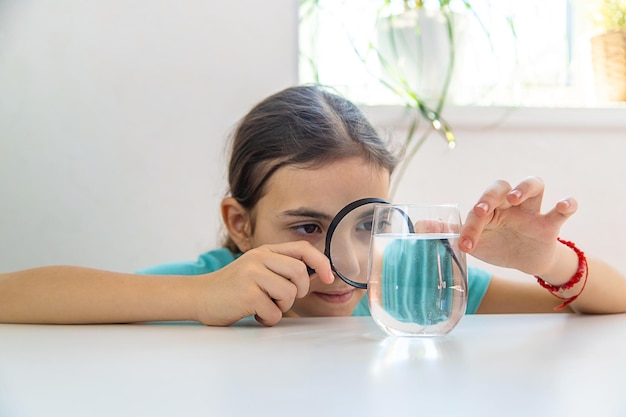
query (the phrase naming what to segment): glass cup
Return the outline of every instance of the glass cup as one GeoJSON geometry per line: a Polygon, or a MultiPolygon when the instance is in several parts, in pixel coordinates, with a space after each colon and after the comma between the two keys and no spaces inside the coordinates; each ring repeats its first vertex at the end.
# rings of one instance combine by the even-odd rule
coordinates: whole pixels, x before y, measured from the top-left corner
{"type": "Polygon", "coordinates": [[[465,313],[467,301],[467,276],[466,255],[458,249],[459,234],[462,225],[459,207],[453,204],[429,205],[397,204],[380,204],[374,208],[368,270],[368,295],[371,314],[376,323],[390,335],[405,336],[435,336],[447,334],[456,326],[465,313]]]}

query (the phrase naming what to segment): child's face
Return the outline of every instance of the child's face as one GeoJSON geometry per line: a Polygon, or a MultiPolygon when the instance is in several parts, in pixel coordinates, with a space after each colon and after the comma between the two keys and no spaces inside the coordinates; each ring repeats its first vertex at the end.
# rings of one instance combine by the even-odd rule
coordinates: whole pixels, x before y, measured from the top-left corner
{"type": "MultiPolygon", "coordinates": [[[[276,171],[266,185],[266,194],[260,199],[255,208],[255,228],[251,242],[253,247],[271,243],[280,243],[290,241],[307,240],[323,252],[326,232],[332,219],[339,210],[352,201],[366,197],[387,198],[389,183],[389,172],[375,168],[363,159],[355,157],[338,161],[315,169],[304,169],[293,166],[286,166],[276,171]]],[[[325,284],[317,279],[312,280],[309,295],[296,300],[291,312],[301,316],[345,316],[350,315],[366,291],[357,289],[336,278],[333,284],[325,284]]]]}

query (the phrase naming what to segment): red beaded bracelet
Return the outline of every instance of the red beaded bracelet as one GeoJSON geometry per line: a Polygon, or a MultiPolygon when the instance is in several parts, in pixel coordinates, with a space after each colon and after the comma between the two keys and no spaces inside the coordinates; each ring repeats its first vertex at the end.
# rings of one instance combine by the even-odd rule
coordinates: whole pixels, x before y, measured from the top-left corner
{"type": "Polygon", "coordinates": [[[577,248],[573,242],[564,240],[560,238],[556,238],[559,242],[569,247],[577,254],[579,262],[577,272],[573,275],[569,281],[561,285],[556,286],[548,283],[538,276],[535,277],[540,285],[548,290],[556,297],[566,301],[554,308],[556,310],[560,310],[567,306],[578,298],[585,288],[588,276],[588,271],[587,260],[584,254],[584,252],[577,248]],[[569,290],[579,283],[583,276],[584,274],[584,279],[582,288],[576,295],[569,297],[562,297],[559,293],[569,290]]]}

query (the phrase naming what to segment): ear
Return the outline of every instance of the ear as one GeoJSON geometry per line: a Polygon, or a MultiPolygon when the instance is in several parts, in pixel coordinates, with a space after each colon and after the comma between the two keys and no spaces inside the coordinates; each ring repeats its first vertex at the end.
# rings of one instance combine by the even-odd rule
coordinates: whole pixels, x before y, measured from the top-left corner
{"type": "Polygon", "coordinates": [[[230,236],[239,249],[243,252],[245,252],[251,248],[251,233],[250,216],[247,210],[232,197],[227,197],[222,200],[221,205],[221,213],[224,224],[230,236]]]}

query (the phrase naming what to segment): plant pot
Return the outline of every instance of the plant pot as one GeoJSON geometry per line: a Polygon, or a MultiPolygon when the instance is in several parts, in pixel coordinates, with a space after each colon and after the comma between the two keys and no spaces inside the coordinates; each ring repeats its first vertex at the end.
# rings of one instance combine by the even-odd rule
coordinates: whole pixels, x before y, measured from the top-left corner
{"type": "Polygon", "coordinates": [[[595,36],[591,38],[591,50],[594,78],[597,97],[600,99],[612,101],[626,101],[626,30],[614,31],[595,36]]]}

